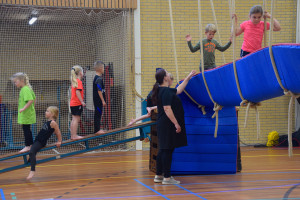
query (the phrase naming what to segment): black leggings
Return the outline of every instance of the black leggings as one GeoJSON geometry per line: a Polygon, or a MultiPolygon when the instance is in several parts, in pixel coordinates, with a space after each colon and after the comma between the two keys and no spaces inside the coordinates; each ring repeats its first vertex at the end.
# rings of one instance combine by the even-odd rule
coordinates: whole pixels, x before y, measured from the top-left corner
{"type": "Polygon", "coordinates": [[[100,129],[101,118],[102,114],[102,110],[103,110],[102,106],[103,105],[99,106],[94,105],[95,110],[94,113],[94,133],[98,132],[100,129]]]}
{"type": "Polygon", "coordinates": [[[172,156],[174,149],[159,149],[159,151],[157,155],[156,164],[156,175],[160,175],[164,174],[165,179],[166,178],[169,178],[171,175],[171,170],[172,156]]]}
{"type": "Polygon", "coordinates": [[[33,140],[32,133],[30,127],[32,125],[28,124],[23,124],[22,126],[24,134],[25,142],[25,146],[29,146],[33,144],[33,140]]]}
{"type": "Polygon", "coordinates": [[[29,155],[31,166],[31,171],[35,171],[36,161],[36,156],[37,152],[44,146],[38,141],[35,141],[31,147],[30,152],[29,150],[29,155]]]}

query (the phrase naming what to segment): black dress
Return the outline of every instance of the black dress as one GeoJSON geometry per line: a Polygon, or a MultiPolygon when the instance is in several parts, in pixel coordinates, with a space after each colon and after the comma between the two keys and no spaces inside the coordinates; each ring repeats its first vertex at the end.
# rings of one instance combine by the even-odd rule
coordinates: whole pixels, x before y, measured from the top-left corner
{"type": "Polygon", "coordinates": [[[184,112],[182,104],[180,98],[176,95],[177,89],[166,87],[159,87],[157,107],[158,107],[157,129],[158,139],[160,149],[172,149],[183,146],[187,146],[187,141],[185,125],[184,118],[184,112]],[[176,119],[181,127],[181,132],[176,134],[176,130],[175,126],[168,117],[165,112],[163,106],[171,106],[173,112],[176,119]]]}

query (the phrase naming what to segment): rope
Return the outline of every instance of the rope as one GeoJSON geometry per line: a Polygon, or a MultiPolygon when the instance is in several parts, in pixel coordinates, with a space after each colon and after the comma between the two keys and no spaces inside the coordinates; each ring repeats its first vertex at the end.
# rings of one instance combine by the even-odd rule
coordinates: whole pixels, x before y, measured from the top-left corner
{"type": "Polygon", "coordinates": [[[291,127],[292,123],[292,112],[293,102],[294,102],[296,98],[300,97],[300,95],[299,94],[295,94],[292,92],[286,89],[283,85],[280,78],[276,64],[274,60],[274,58],[272,48],[272,44],[274,24],[273,15],[275,5],[274,1],[276,0],[272,0],[271,3],[271,17],[269,39],[269,52],[272,65],[274,71],[276,76],[277,81],[280,86],[283,90],[285,95],[291,95],[290,102],[289,101],[288,120],[288,140],[289,148],[288,146],[289,157],[292,157],[293,155],[292,135],[292,131],[291,127]]]}
{"type": "MultiPolygon", "coordinates": [[[[264,47],[268,46],[267,45],[267,34],[266,29],[267,31],[267,24],[266,17],[264,17],[264,47]]],[[[263,0],[263,10],[265,13],[266,9],[266,0],[263,0]]]]}
{"type": "MultiPolygon", "coordinates": [[[[172,7],[171,0],[169,0],[169,10],[170,18],[171,28],[172,36],[172,40],[174,55],[176,70],[176,75],[177,83],[179,84],[178,68],[177,55],[175,39],[174,29],[173,20],[172,7]]],[[[184,89],[185,94],[198,106],[199,109],[200,107],[203,114],[204,115],[206,114],[205,107],[202,105],[201,105],[192,98],[190,94],[185,90],[184,89]]]]}
{"type": "MultiPolygon", "coordinates": [[[[234,74],[237,87],[239,95],[242,100],[243,101],[239,104],[243,107],[247,106],[245,119],[244,126],[245,127],[247,126],[247,122],[248,118],[249,108],[255,108],[256,114],[257,133],[257,137],[259,137],[260,133],[260,126],[259,115],[258,110],[256,106],[260,105],[260,103],[256,103],[250,102],[243,97],[240,86],[236,66],[235,56],[236,40],[236,33],[235,35],[236,29],[236,22],[233,18],[232,20],[234,20],[232,23],[233,29],[232,27],[233,33],[232,39],[233,47],[233,62],[234,74]]],[[[235,0],[231,0],[231,3],[232,7],[231,12],[235,13],[235,0]]]]}
{"type": "Polygon", "coordinates": [[[174,55],[175,62],[176,72],[176,77],[178,84],[179,82],[178,70],[177,55],[176,49],[175,38],[174,29],[173,20],[172,7],[171,0],[169,0],[169,10],[170,18],[171,28],[172,36],[172,40],[174,55]]]}
{"type": "Polygon", "coordinates": [[[190,99],[191,100],[199,107],[197,108],[200,108],[204,116],[205,114],[206,116],[205,106],[201,105],[197,102],[196,103],[196,99],[195,101],[185,89],[184,92],[190,99]]]}
{"type": "Polygon", "coordinates": [[[135,72],[134,67],[135,69],[135,63],[131,60],[133,60],[132,45],[132,36],[133,38],[132,29],[133,29],[132,22],[132,0],[126,0],[125,1],[126,5],[128,5],[129,16],[128,19],[129,31],[128,29],[129,39],[129,64],[131,67],[131,78],[130,83],[131,81],[132,90],[133,94],[143,100],[139,101],[142,102],[146,99],[146,98],[142,96],[142,95],[137,92],[135,85],[135,72]],[[127,2],[129,1],[129,3],[127,2]]]}
{"type": "Polygon", "coordinates": [[[276,64],[274,60],[272,48],[273,31],[274,26],[273,19],[274,2],[274,0],[272,0],[271,3],[271,14],[270,25],[269,42],[269,52],[271,60],[272,66],[274,70],[276,77],[277,80],[280,86],[284,91],[285,92],[289,91],[285,88],[284,87],[282,83],[277,69],[276,64]]]}
{"type": "Polygon", "coordinates": [[[205,86],[209,96],[211,100],[214,104],[214,109],[215,113],[212,117],[212,118],[216,117],[216,124],[215,128],[214,137],[217,137],[218,125],[218,113],[223,107],[217,104],[213,99],[210,91],[207,84],[204,73],[204,65],[203,48],[203,43],[201,37],[202,39],[202,27],[201,20],[202,22],[201,15],[201,5],[200,0],[198,0],[198,9],[199,27],[200,43],[201,63],[202,75],[205,86]]]}
{"type": "MultiPolygon", "coordinates": [[[[217,30],[218,30],[218,26],[216,16],[214,7],[213,0],[210,0],[211,6],[212,11],[215,25],[216,25],[217,30]]],[[[222,52],[223,64],[226,64],[225,55],[224,57],[224,52],[222,52]]],[[[217,31],[218,38],[221,44],[221,40],[220,33],[219,32],[221,31],[217,31]]]]}
{"type": "MultiPolygon", "coordinates": [[[[254,108],[256,112],[256,116],[257,132],[257,139],[259,139],[260,133],[260,128],[259,113],[257,109],[257,106],[260,106],[261,104],[260,102],[258,103],[249,102],[245,104],[242,106],[247,106],[246,111],[244,124],[244,128],[246,128],[247,124],[248,116],[250,108],[254,108]]],[[[243,100],[242,102],[244,102],[243,100]]]]}

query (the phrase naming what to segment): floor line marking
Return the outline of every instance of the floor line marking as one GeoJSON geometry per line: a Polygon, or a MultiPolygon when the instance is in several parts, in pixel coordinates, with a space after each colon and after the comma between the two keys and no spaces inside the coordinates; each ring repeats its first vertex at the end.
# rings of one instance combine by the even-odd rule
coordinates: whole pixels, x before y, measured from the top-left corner
{"type": "Polygon", "coordinates": [[[198,194],[191,191],[185,188],[180,185],[175,185],[182,189],[200,198],[204,200],[208,200],[207,199],[199,195],[198,194]]]}
{"type": "Polygon", "coordinates": [[[5,197],[3,190],[0,188],[0,192],[1,198],[2,200],[6,200],[5,197]]]}
{"type": "Polygon", "coordinates": [[[164,195],[153,189],[140,181],[136,179],[134,179],[134,180],[142,185],[150,190],[154,192],[160,196],[166,199],[171,200],[168,198],[164,195]]]}

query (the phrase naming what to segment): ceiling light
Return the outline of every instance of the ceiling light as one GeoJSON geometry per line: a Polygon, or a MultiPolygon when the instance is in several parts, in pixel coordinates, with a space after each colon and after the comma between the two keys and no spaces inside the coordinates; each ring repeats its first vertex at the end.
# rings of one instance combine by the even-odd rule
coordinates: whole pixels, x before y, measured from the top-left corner
{"type": "Polygon", "coordinates": [[[31,25],[35,23],[37,19],[37,17],[31,17],[31,19],[29,21],[29,25],[31,25]]]}

